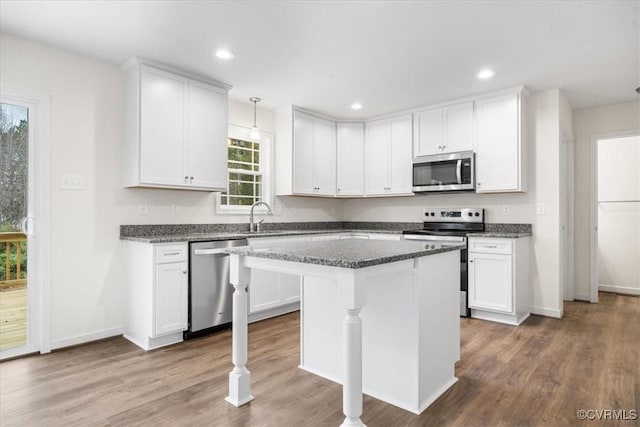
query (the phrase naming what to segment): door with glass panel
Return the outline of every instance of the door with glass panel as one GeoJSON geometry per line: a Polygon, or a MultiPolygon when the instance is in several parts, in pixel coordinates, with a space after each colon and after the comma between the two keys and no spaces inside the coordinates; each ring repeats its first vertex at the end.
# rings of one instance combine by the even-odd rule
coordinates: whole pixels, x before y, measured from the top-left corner
{"type": "Polygon", "coordinates": [[[0,105],[0,358],[11,357],[39,350],[35,332],[35,294],[29,284],[30,268],[27,257],[33,248],[33,242],[29,235],[29,227],[33,228],[31,209],[33,204],[29,193],[30,171],[30,142],[32,138],[29,105],[3,96],[0,105]]]}

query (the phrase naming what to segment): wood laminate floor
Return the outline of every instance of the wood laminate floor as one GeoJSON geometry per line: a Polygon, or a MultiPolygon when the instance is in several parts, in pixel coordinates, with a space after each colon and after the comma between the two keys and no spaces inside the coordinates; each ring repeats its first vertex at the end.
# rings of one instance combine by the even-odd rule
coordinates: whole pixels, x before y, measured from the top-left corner
{"type": "MultiPolygon", "coordinates": [[[[146,353],[120,337],[40,355],[0,363],[0,424],[4,427],[19,426],[338,426],[343,420],[341,386],[297,369],[299,354],[299,315],[292,314],[249,325],[249,368],[252,373],[254,402],[237,409],[224,401],[227,391],[227,375],[230,370],[231,334],[227,331],[146,353]]],[[[472,319],[462,319],[462,354],[456,370],[459,381],[419,417],[365,395],[363,421],[369,426],[598,426],[639,426],[639,420],[577,420],[577,410],[626,410],[627,418],[640,409],[640,298],[601,293],[600,304],[566,303],[564,320],[532,316],[520,328],[472,319]]]]}

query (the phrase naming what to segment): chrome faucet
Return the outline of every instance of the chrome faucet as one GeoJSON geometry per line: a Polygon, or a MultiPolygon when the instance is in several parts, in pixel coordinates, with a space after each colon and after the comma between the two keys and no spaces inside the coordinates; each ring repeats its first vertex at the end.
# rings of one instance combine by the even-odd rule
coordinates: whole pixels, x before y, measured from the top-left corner
{"type": "MultiPolygon", "coordinates": [[[[258,231],[259,227],[260,224],[254,224],[254,208],[259,205],[264,205],[267,209],[267,214],[269,215],[273,215],[271,208],[266,202],[262,201],[256,201],[251,207],[250,211],[250,215],[249,232],[253,233],[254,232],[258,231]],[[255,226],[257,225],[258,227],[255,226]]],[[[263,220],[259,222],[261,223],[263,220]]]]}

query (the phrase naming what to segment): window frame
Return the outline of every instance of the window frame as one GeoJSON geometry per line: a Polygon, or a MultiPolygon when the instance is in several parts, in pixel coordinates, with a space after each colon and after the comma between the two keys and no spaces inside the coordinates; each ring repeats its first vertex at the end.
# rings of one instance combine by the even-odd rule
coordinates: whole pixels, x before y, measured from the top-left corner
{"type": "MultiPolygon", "coordinates": [[[[272,174],[273,168],[273,147],[274,135],[268,132],[261,131],[258,139],[250,138],[251,129],[241,126],[233,125],[228,126],[228,138],[260,143],[260,159],[259,163],[262,179],[262,200],[273,206],[273,178],[272,174]]],[[[251,206],[230,206],[221,204],[221,196],[222,192],[216,192],[216,213],[220,214],[249,215],[251,206]]],[[[267,214],[267,209],[263,206],[257,206],[254,210],[254,214],[267,214]]],[[[229,162],[227,157],[226,168],[227,166],[227,191],[228,193],[229,162]]]]}

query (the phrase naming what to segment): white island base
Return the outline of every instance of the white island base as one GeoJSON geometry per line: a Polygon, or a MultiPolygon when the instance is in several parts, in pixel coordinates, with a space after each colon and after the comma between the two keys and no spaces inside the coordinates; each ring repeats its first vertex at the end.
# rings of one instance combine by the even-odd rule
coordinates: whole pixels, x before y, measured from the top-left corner
{"type": "MultiPolygon", "coordinates": [[[[364,426],[361,417],[363,392],[388,403],[418,414],[422,412],[455,382],[454,366],[459,357],[459,271],[460,251],[454,249],[403,260],[349,268],[340,266],[324,265],[305,260],[296,262],[285,259],[302,247],[273,248],[269,256],[279,256],[278,249],[283,253],[282,259],[268,258],[256,249],[231,249],[231,282],[235,289],[233,296],[233,343],[232,360],[234,367],[229,376],[229,394],[226,400],[235,406],[241,406],[254,399],[251,390],[251,375],[247,368],[247,288],[250,278],[250,269],[261,269],[303,275],[301,325],[301,368],[342,384],[344,420],[342,426],[364,426]]],[[[422,246],[407,242],[397,243],[394,249],[421,250],[422,246]]],[[[352,242],[330,243],[329,250],[356,244],[352,242]]],[[[367,243],[370,248],[381,250],[379,244],[367,243]]],[[[327,250],[319,244],[310,249],[327,250]]]]}
{"type": "MultiPolygon", "coordinates": [[[[419,415],[443,393],[457,381],[454,364],[459,359],[460,339],[459,324],[459,252],[455,251],[389,264],[372,267],[367,271],[366,302],[359,315],[362,320],[362,363],[363,393],[419,415]]],[[[339,299],[338,284],[335,280],[305,276],[302,293],[301,314],[301,359],[300,368],[341,384],[343,368],[343,313],[339,299]]]]}

